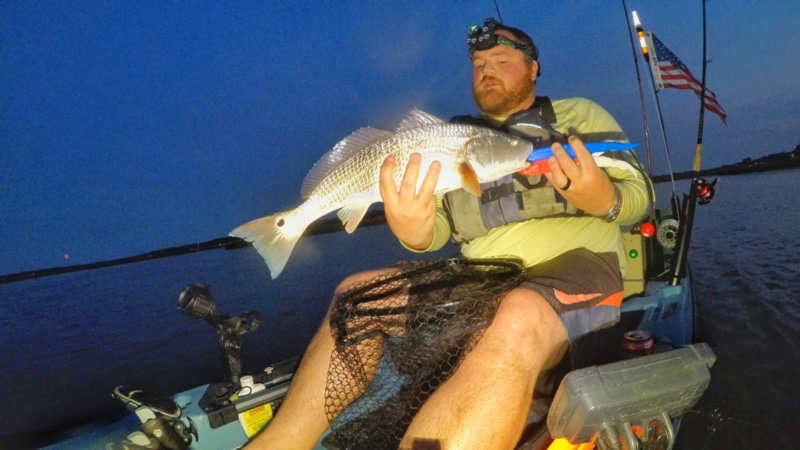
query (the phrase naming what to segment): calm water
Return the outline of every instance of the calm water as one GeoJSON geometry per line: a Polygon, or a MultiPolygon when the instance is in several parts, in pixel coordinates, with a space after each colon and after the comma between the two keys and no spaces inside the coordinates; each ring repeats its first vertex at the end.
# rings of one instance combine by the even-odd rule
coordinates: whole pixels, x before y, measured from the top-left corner
{"type": "MultiPolygon", "coordinates": [[[[302,239],[286,270],[277,281],[270,281],[262,260],[252,250],[214,251],[113,268],[0,285],[0,436],[37,433],[72,425],[100,415],[120,414],[122,407],[109,397],[115,385],[131,384],[166,394],[222,379],[215,331],[204,322],[182,315],[175,306],[178,295],[185,286],[200,280],[210,285],[221,314],[237,315],[246,310],[259,310],[265,319],[260,330],[242,337],[244,368],[260,369],[268,363],[302,353],[320,321],[337,282],[351,272],[381,266],[413,256],[397,246],[384,226],[358,230],[354,235],[327,235],[302,239]]],[[[797,233],[800,216],[800,170],[723,178],[713,202],[699,208],[690,263],[697,282],[700,339],[711,344],[719,359],[712,371],[712,385],[699,404],[688,415],[679,435],[679,448],[797,448],[800,444],[800,309],[800,238],[797,233]]],[[[667,185],[659,185],[660,200],[666,200],[667,185]]]]}
{"type": "Polygon", "coordinates": [[[711,345],[719,358],[712,371],[712,384],[689,418],[688,424],[680,435],[679,448],[735,448],[800,449],[800,269],[800,170],[784,171],[722,178],[717,187],[717,197],[708,205],[699,207],[690,262],[698,290],[699,338],[711,345]]]}

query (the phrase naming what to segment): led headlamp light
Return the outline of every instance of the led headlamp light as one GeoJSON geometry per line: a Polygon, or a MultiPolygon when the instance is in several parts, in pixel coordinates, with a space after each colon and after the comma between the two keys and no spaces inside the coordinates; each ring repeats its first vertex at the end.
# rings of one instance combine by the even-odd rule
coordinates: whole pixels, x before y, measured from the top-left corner
{"type": "Polygon", "coordinates": [[[495,29],[506,29],[503,25],[492,18],[485,19],[484,26],[473,25],[469,27],[466,42],[469,47],[468,51],[470,60],[476,50],[486,50],[502,44],[519,50],[531,57],[534,60],[538,60],[538,51],[536,47],[516,42],[504,36],[495,34],[495,29]]]}

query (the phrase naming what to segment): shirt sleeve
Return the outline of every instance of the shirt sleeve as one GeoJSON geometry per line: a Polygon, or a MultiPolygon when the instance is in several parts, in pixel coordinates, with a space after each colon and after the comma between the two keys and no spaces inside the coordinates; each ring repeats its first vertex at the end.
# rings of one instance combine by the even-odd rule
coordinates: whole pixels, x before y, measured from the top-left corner
{"type": "Polygon", "coordinates": [[[639,176],[634,176],[630,171],[617,168],[604,168],[613,183],[620,189],[622,200],[620,212],[614,223],[621,225],[630,225],[635,223],[648,213],[653,203],[652,185],[648,177],[643,170],[637,170],[639,176]]]}
{"type": "Polygon", "coordinates": [[[401,244],[407,249],[415,253],[432,252],[436,251],[445,246],[449,239],[451,232],[450,224],[443,206],[443,196],[437,196],[437,216],[434,225],[434,237],[430,246],[423,250],[419,250],[411,248],[401,241],[401,244]]]}
{"type": "MultiPolygon", "coordinates": [[[[629,142],[628,138],[611,114],[598,104],[585,98],[574,98],[553,102],[559,119],[556,128],[563,133],[577,136],[585,142],[629,142]]],[[[655,201],[655,196],[652,183],[633,150],[608,152],[603,155],[621,161],[623,166],[628,165],[633,172],[615,167],[604,168],[612,182],[619,188],[622,195],[622,203],[620,213],[614,223],[621,225],[631,225],[647,214],[655,201]]]]}

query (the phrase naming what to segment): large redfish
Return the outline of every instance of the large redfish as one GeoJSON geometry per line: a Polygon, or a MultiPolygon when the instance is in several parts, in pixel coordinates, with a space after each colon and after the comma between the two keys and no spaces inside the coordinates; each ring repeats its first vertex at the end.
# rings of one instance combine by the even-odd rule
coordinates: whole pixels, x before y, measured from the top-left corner
{"type": "Polygon", "coordinates": [[[443,166],[435,189],[437,195],[461,188],[480,196],[480,183],[493,181],[527,167],[526,157],[532,152],[533,145],[526,140],[485,127],[449,123],[414,108],[395,132],[366,128],[359,129],[334,146],[310,171],[303,183],[301,193],[304,202],[297,208],[254,220],[234,229],[229,235],[251,242],[267,263],[273,279],[281,273],[297,241],[309,225],[321,216],[336,210],[348,233],[353,233],[371,204],[382,201],[379,190],[380,168],[386,158],[392,155],[396,158],[395,181],[399,186],[411,154],[419,153],[422,157],[417,191],[431,163],[438,160],[443,166]]]}

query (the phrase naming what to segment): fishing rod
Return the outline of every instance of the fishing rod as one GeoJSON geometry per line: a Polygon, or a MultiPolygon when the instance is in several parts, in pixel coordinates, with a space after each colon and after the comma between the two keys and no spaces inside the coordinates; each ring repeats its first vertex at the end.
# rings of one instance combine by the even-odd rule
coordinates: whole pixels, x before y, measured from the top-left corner
{"type": "Polygon", "coordinates": [[[701,165],[704,122],[706,86],[707,53],[706,26],[706,13],[705,0],[701,0],[702,6],[703,27],[702,25],[703,35],[702,67],[701,82],[700,109],[699,115],[698,134],[696,148],[693,166],[693,170],[696,174],[700,171],[701,165]]]}
{"type": "MultiPolygon", "coordinates": [[[[642,114],[645,139],[648,170],[648,175],[652,177],[651,145],[650,141],[648,121],[644,98],[641,74],[634,42],[633,38],[630,32],[627,33],[629,37],[633,54],[639,94],[642,114]]],[[[632,29],[628,15],[628,9],[626,4],[626,0],[622,0],[622,4],[627,25],[629,30],[632,29]]]]}
{"type": "Polygon", "coordinates": [[[710,183],[699,177],[701,161],[705,103],[707,58],[706,57],[706,13],[705,0],[701,0],[702,5],[703,53],[700,104],[700,111],[698,127],[698,135],[693,168],[694,175],[689,194],[684,196],[683,208],[679,224],[677,241],[678,245],[673,255],[671,285],[676,286],[685,275],[687,264],[687,254],[692,231],[696,207],[697,203],[705,204],[713,197],[715,181],[710,183]]]}
{"type": "Polygon", "coordinates": [[[502,24],[503,22],[502,17],[500,13],[499,4],[498,6],[497,0],[494,0],[494,3],[495,7],[498,17],[500,23],[502,24]]]}
{"type": "MultiPolygon", "coordinates": [[[[639,62],[633,36],[630,31],[631,27],[626,0],[622,0],[623,11],[626,21],[627,27],[635,68],[641,108],[646,148],[647,166],[648,174],[652,180],[653,175],[651,153],[652,155],[648,120],[641,74],[639,66],[639,62]]],[[[651,240],[647,240],[646,245],[648,249],[646,253],[647,262],[647,266],[652,268],[659,267],[662,254],[662,250],[651,240]]],[[[655,207],[655,198],[654,185],[648,183],[648,190],[651,197],[652,206],[647,221],[653,224],[658,224],[659,221],[658,212],[655,207]]],[[[641,45],[644,57],[648,58],[647,46],[644,41],[642,27],[635,12],[632,13],[635,20],[635,29],[641,45]]],[[[669,176],[672,182],[673,194],[673,198],[675,196],[674,177],[671,164],[669,166],[669,176]]],[[[663,123],[661,119],[662,135],[665,135],[663,123]]],[[[669,154],[667,149],[667,157],[669,161],[669,154]]],[[[660,105],[659,107],[659,119],[660,117],[660,105]]],[[[667,146],[666,139],[665,146],[667,146]]]]}
{"type": "MultiPolygon", "coordinates": [[[[657,53],[651,60],[649,43],[651,33],[645,33],[642,25],[636,12],[632,10],[632,16],[634,20],[634,24],[644,59],[647,63],[648,71],[651,81],[650,85],[656,109],[665,150],[665,154],[667,161],[669,178],[671,185],[671,189],[672,195],[670,201],[672,212],[676,217],[680,214],[681,208],[680,201],[678,197],[673,166],[671,160],[671,154],[667,135],[654,74],[658,69],[658,64],[657,53]]],[[[683,221],[679,221],[678,226],[679,227],[683,221]]],[[[656,257],[654,254],[652,257],[654,261],[656,257]]],[[[658,217],[656,222],[661,221],[658,217]]],[[[626,21],[627,19],[627,9],[626,11],[626,21]]],[[[664,222],[665,226],[669,222],[664,222]]],[[[657,52],[656,48],[652,49],[657,52]]]]}
{"type": "MultiPolygon", "coordinates": [[[[657,61],[651,61],[650,56],[650,49],[647,42],[643,28],[636,11],[632,11],[632,16],[634,20],[634,25],[639,41],[643,57],[647,63],[648,71],[651,82],[650,86],[657,112],[662,139],[664,143],[665,153],[667,160],[669,177],[672,185],[673,203],[677,200],[677,190],[675,184],[674,171],[671,160],[671,154],[659,97],[652,65],[653,63],[657,64],[657,61]]],[[[626,22],[628,19],[626,7],[626,22]]],[[[623,0],[623,5],[625,5],[625,0],[623,0]]]]}
{"type": "MultiPolygon", "coordinates": [[[[703,204],[708,203],[714,194],[714,185],[716,181],[710,183],[699,177],[701,155],[702,151],[702,137],[704,120],[706,68],[707,63],[706,54],[706,18],[705,1],[703,0],[703,60],[700,105],[701,110],[699,121],[698,140],[692,174],[693,179],[689,194],[684,196],[683,204],[679,201],[676,191],[670,153],[659,100],[654,72],[658,70],[658,48],[653,48],[656,52],[655,59],[651,59],[648,43],[655,41],[653,34],[644,30],[636,12],[632,12],[633,18],[643,55],[648,64],[657,111],[664,141],[670,176],[673,190],[672,201],[672,206],[675,216],[679,218],[676,243],[671,265],[670,285],[678,285],[685,274],[687,265],[686,261],[696,207],[697,203],[703,204]]],[[[623,0],[623,5],[626,11],[627,20],[627,8],[623,0]]]]}
{"type": "MultiPolygon", "coordinates": [[[[0,284],[15,282],[68,273],[116,266],[199,252],[218,249],[231,250],[253,246],[252,244],[236,237],[222,237],[203,242],[167,248],[127,257],[101,261],[92,263],[32,270],[9,274],[0,276],[0,284]]],[[[318,220],[308,227],[305,233],[307,235],[314,235],[325,234],[344,230],[342,223],[337,219],[318,220]]],[[[360,228],[383,224],[387,221],[383,211],[378,210],[367,213],[359,225],[360,228]]]]}

